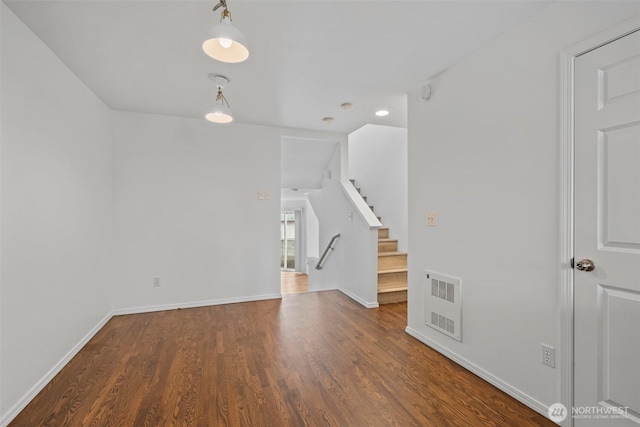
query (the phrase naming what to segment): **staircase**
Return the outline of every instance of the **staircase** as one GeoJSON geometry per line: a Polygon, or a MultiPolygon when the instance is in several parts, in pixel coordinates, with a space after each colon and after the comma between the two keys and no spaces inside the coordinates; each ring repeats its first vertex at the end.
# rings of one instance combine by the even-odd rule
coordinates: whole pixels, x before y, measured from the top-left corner
{"type": "MultiPolygon", "coordinates": [[[[378,280],[377,284],[378,304],[384,304],[407,301],[407,286],[408,282],[407,273],[407,254],[398,251],[398,240],[389,238],[389,227],[382,227],[378,229],[378,280]]],[[[361,194],[361,189],[356,186],[357,191],[361,194]]],[[[373,212],[375,207],[369,206],[373,212]]],[[[355,180],[351,180],[351,182],[355,185],[355,180]]],[[[367,198],[362,196],[366,203],[367,198]]],[[[381,216],[377,218],[382,222],[381,216]]]]}

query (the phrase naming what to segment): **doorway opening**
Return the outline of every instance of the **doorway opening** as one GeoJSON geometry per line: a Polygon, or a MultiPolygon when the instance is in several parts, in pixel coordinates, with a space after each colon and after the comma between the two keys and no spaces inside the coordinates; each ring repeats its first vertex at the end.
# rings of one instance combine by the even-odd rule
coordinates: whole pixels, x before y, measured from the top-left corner
{"type": "Polygon", "coordinates": [[[290,271],[295,271],[296,263],[296,230],[295,211],[285,211],[281,213],[280,226],[281,234],[280,232],[281,240],[281,255],[280,266],[281,270],[290,271]]]}
{"type": "Polygon", "coordinates": [[[300,251],[301,247],[301,221],[302,213],[299,209],[295,211],[282,211],[281,214],[280,234],[281,238],[281,258],[280,262],[281,274],[281,293],[286,294],[306,292],[309,290],[308,281],[308,275],[302,267],[305,262],[300,251]]]}

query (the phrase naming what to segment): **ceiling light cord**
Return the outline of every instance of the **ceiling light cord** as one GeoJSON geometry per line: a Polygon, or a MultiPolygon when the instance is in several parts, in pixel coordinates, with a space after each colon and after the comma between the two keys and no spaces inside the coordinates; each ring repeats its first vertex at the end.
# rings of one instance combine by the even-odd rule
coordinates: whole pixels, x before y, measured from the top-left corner
{"type": "Polygon", "coordinates": [[[230,106],[225,96],[223,95],[221,86],[218,86],[218,91],[216,97],[216,102],[222,100],[223,105],[225,102],[227,106],[230,110],[230,106]]]}
{"type": "Polygon", "coordinates": [[[231,15],[230,11],[225,7],[226,8],[222,11],[220,21],[221,23],[226,18],[228,18],[231,23],[233,21],[231,15]]]}
{"type": "Polygon", "coordinates": [[[225,7],[224,8],[226,12],[227,8],[226,0],[220,0],[219,3],[214,6],[212,10],[215,11],[221,7],[225,7]]]}

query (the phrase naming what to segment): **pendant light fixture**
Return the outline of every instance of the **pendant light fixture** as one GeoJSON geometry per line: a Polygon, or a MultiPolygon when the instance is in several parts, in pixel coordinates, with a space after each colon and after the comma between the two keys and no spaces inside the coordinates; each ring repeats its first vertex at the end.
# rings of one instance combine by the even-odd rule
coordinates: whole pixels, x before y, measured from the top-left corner
{"type": "Polygon", "coordinates": [[[228,63],[236,63],[244,61],[248,58],[249,54],[247,42],[245,37],[240,30],[235,27],[232,23],[231,15],[226,4],[226,0],[221,0],[213,9],[215,12],[220,6],[224,8],[221,14],[220,22],[214,26],[210,32],[209,37],[202,45],[204,52],[209,56],[217,60],[228,63]]]}
{"type": "Polygon", "coordinates": [[[216,83],[217,91],[215,106],[205,115],[206,120],[216,123],[229,123],[233,121],[233,117],[228,102],[222,92],[223,86],[231,80],[226,76],[212,73],[208,77],[216,83]]]}

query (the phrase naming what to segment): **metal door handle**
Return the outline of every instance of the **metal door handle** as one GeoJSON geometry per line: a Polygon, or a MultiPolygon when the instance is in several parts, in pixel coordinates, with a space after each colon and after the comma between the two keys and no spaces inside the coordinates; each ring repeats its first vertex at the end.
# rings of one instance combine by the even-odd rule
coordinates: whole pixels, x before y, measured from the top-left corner
{"type": "Polygon", "coordinates": [[[584,271],[588,271],[586,272],[592,271],[596,268],[595,264],[592,260],[588,259],[584,259],[577,262],[576,267],[579,270],[584,271]]]}

